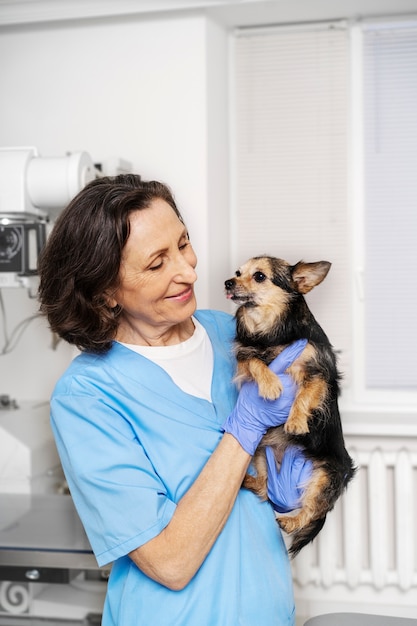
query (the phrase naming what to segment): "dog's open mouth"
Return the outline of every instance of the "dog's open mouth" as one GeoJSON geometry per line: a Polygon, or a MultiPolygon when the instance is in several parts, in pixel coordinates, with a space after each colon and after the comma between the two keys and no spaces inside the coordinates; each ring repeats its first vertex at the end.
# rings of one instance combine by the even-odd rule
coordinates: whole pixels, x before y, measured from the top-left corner
{"type": "Polygon", "coordinates": [[[226,294],[226,298],[238,303],[243,304],[249,304],[253,305],[255,304],[253,295],[252,294],[244,293],[237,293],[229,291],[227,291],[226,294]]]}

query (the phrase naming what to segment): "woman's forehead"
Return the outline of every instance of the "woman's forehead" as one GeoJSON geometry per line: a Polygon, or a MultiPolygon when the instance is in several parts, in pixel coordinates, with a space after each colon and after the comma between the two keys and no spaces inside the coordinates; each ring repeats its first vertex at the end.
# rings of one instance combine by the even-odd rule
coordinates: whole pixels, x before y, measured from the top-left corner
{"type": "Polygon", "coordinates": [[[186,228],[172,207],[162,199],[153,200],[150,207],[132,212],[130,219],[130,234],[125,247],[127,253],[131,247],[135,248],[140,247],[144,253],[149,255],[164,249],[170,245],[172,240],[177,240],[186,232],[186,228]]]}
{"type": "Polygon", "coordinates": [[[180,218],[171,205],[162,199],[157,198],[152,200],[149,206],[132,212],[129,219],[131,230],[135,230],[138,232],[148,233],[153,231],[157,234],[163,233],[162,224],[172,229],[183,230],[185,227],[180,218]]]}

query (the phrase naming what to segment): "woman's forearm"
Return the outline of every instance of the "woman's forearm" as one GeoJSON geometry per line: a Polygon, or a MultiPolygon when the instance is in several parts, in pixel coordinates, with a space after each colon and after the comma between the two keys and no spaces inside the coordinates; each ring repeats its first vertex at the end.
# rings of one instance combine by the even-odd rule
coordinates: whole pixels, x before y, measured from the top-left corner
{"type": "Polygon", "coordinates": [[[179,590],[185,587],[199,569],[225,524],[236,499],[251,458],[243,449],[234,437],[226,433],[213,453],[195,482],[179,502],[171,521],[159,535],[130,553],[130,557],[145,574],[170,589],[179,590]]]}

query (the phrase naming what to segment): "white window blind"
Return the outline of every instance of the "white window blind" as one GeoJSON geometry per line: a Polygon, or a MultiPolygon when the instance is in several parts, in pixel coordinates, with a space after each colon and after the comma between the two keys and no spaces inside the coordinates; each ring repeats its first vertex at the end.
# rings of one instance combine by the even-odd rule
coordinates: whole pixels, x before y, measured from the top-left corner
{"type": "Polygon", "coordinates": [[[365,156],[365,323],[366,386],[371,389],[417,390],[417,112],[417,22],[368,25],[364,30],[364,90],[365,112],[364,118],[365,156]]]}
{"type": "Polygon", "coordinates": [[[348,67],[348,35],[342,23],[292,28],[271,28],[238,31],[234,40],[235,86],[235,99],[236,184],[233,232],[236,267],[251,256],[265,253],[285,259],[289,262],[329,260],[332,264],[331,271],[325,281],[307,296],[310,307],[336,349],[341,351],[340,366],[347,379],[351,342],[349,270],[349,231],[347,207],[348,67]]]}

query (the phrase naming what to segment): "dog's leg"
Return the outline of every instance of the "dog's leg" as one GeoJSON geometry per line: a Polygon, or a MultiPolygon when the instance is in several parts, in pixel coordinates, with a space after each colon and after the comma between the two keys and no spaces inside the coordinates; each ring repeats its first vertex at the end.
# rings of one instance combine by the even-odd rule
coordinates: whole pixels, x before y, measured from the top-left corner
{"type": "Polygon", "coordinates": [[[262,360],[256,358],[252,358],[244,361],[238,361],[237,370],[237,380],[241,380],[248,379],[253,380],[258,384],[259,390],[259,395],[269,400],[273,400],[279,397],[282,391],[282,385],[280,379],[269,368],[262,360]]]}
{"type": "Polygon", "coordinates": [[[257,475],[246,474],[243,483],[243,487],[249,489],[254,492],[263,500],[267,500],[267,467],[266,458],[264,450],[259,450],[258,448],[252,460],[253,465],[257,475]]]}
{"type": "Polygon", "coordinates": [[[308,433],[309,429],[308,421],[313,411],[323,407],[327,397],[328,391],[328,384],[324,379],[317,377],[306,382],[301,380],[297,381],[299,384],[299,388],[288,418],[283,428],[287,434],[300,435],[308,433]]]}

